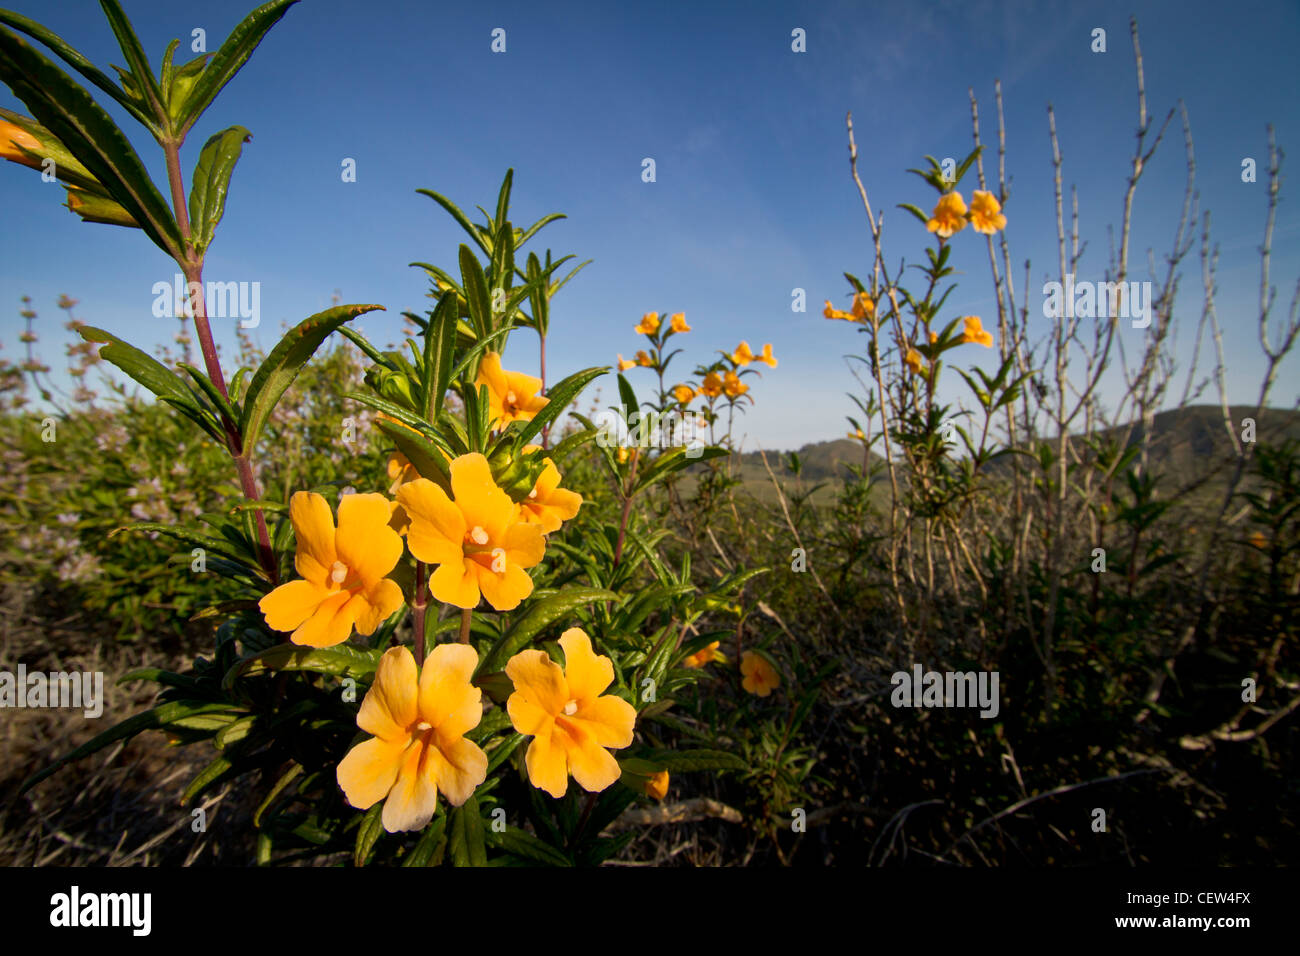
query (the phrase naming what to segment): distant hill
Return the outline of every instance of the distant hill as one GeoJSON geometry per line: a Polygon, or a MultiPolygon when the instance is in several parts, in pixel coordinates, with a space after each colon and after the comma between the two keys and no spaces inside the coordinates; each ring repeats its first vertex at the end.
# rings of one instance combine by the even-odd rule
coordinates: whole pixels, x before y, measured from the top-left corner
{"type": "MultiPolygon", "coordinates": [[[[1156,414],[1152,422],[1149,464],[1153,471],[1175,474],[1187,479],[1204,474],[1233,460],[1233,446],[1224,426],[1222,408],[1216,405],[1200,405],[1156,414]]],[[[823,482],[833,485],[850,475],[850,467],[863,464],[862,443],[846,438],[806,444],[797,451],[802,463],[802,480],[806,487],[823,482]]],[[[1300,441],[1300,411],[1266,407],[1256,421],[1256,441],[1277,442],[1290,438],[1300,441]]],[[[770,480],[759,452],[747,452],[735,456],[733,471],[746,488],[765,500],[770,496],[770,480]]],[[[778,479],[788,481],[793,478],[784,464],[790,452],[766,451],[767,462],[778,479]]],[[[1244,420],[1254,415],[1254,406],[1232,406],[1229,415],[1240,438],[1244,420]]],[[[1144,429],[1140,423],[1133,425],[1129,446],[1141,442],[1144,429]]],[[[1121,426],[1099,432],[1099,438],[1122,434],[1129,426],[1121,426]]],[[[828,488],[813,499],[819,502],[831,493],[828,488]]],[[[992,469],[995,473],[1008,466],[1008,459],[1003,459],[1001,467],[992,469]]]]}

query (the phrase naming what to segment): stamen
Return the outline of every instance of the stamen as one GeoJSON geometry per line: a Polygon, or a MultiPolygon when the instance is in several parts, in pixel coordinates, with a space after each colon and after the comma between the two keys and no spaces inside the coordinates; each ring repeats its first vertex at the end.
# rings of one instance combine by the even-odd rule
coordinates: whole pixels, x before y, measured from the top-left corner
{"type": "Polygon", "coordinates": [[[331,581],[336,584],[340,584],[346,579],[349,568],[343,563],[337,560],[332,564],[330,577],[331,581]]]}
{"type": "Polygon", "coordinates": [[[537,492],[536,487],[529,492],[528,497],[530,499],[535,499],[537,496],[537,492]]]}
{"type": "Polygon", "coordinates": [[[427,731],[431,729],[431,724],[426,721],[421,720],[416,726],[416,730],[422,732],[427,731]]]}
{"type": "Polygon", "coordinates": [[[575,714],[577,709],[577,701],[575,699],[570,701],[564,706],[563,713],[567,716],[571,716],[575,714]]]}
{"type": "Polygon", "coordinates": [[[513,391],[508,391],[506,397],[507,403],[511,405],[515,405],[517,400],[516,395],[513,391]]]}
{"type": "Polygon", "coordinates": [[[489,539],[487,532],[480,526],[474,526],[470,534],[471,540],[476,544],[481,546],[486,544],[489,539]]]}

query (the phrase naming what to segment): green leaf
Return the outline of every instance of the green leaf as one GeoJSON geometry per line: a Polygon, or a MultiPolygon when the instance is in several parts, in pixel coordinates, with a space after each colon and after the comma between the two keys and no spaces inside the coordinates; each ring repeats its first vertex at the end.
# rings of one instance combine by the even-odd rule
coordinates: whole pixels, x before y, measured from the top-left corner
{"type": "Polygon", "coordinates": [[[147,127],[153,123],[153,118],[141,109],[135,100],[125,94],[121,88],[95,66],[91,61],[56,34],[37,22],[12,11],[0,9],[0,22],[26,34],[44,45],[98,88],[109,95],[147,127]]]}
{"type": "Polygon", "coordinates": [[[226,440],[214,416],[200,404],[196,397],[182,379],[151,356],[107,332],[91,326],[80,326],[77,331],[87,342],[104,343],[99,350],[99,356],[113,364],[160,399],[178,408],[220,443],[226,445],[226,440]]]}
{"type": "Polygon", "coordinates": [[[591,381],[608,371],[608,367],[592,367],[570,375],[546,391],[547,403],[531,420],[524,424],[515,439],[516,447],[522,447],[560,416],[591,381]]]}
{"type": "Polygon", "coordinates": [[[381,817],[384,801],[380,801],[373,805],[364,816],[358,830],[354,848],[353,861],[355,866],[364,867],[376,842],[383,831],[382,819],[381,817]]]}
{"type": "Polygon", "coordinates": [[[307,671],[334,676],[363,677],[374,673],[383,651],[378,648],[360,648],[344,644],[328,647],[316,648],[288,643],[278,645],[243,659],[228,671],[223,680],[223,688],[229,689],[238,677],[247,677],[269,671],[307,671]]]}
{"type": "Polygon", "coordinates": [[[426,332],[423,356],[424,368],[423,385],[426,408],[431,419],[436,420],[441,411],[446,392],[450,384],[457,329],[456,299],[452,296],[444,296],[433,312],[426,332]]]}
{"type": "Polygon", "coordinates": [[[440,194],[431,190],[422,188],[415,191],[433,199],[456,220],[475,242],[484,253],[490,256],[491,250],[476,227],[460,209],[456,204],[440,194]]]}
{"type": "Polygon", "coordinates": [[[241,426],[242,451],[249,454],[254,450],[264,424],[276,404],[302,368],[329,334],[358,315],[384,307],[377,305],[346,305],[331,308],[308,318],[287,332],[258,368],[249,385],[243,402],[241,426]]]}
{"type": "Polygon", "coordinates": [[[471,322],[476,334],[481,338],[495,331],[492,319],[489,295],[484,272],[481,265],[467,245],[461,244],[459,248],[459,260],[463,284],[471,322]]]}
{"type": "Polygon", "coordinates": [[[166,703],[125,720],[80,746],[29,777],[23,783],[15,796],[20,796],[67,764],[84,758],[119,740],[130,738],[146,730],[163,728],[195,715],[221,713],[230,714],[231,705],[226,703],[186,700],[179,700],[166,703]]]}
{"type": "Polygon", "coordinates": [[[163,94],[144,50],[129,20],[117,0],[100,0],[100,4],[122,51],[136,83],[141,89],[142,105],[149,105],[157,122],[163,110],[163,94]]]}
{"type": "Polygon", "coordinates": [[[277,781],[256,809],[252,817],[253,826],[260,828],[261,824],[261,818],[282,792],[296,779],[304,773],[304,767],[295,760],[290,767],[277,781]]]}
{"type": "Polygon", "coordinates": [[[224,755],[219,755],[196,775],[182,794],[179,802],[182,807],[186,806],[192,799],[225,775],[234,767],[233,762],[224,755]]]}
{"type": "Polygon", "coordinates": [[[421,867],[437,865],[445,848],[446,840],[445,833],[448,820],[446,815],[439,815],[428,825],[411,851],[402,861],[401,867],[421,867]]]}
{"type": "Polygon", "coordinates": [[[185,99],[183,107],[173,104],[173,114],[176,118],[175,131],[183,137],[220,91],[240,69],[268,32],[297,0],[273,0],[254,10],[233,30],[195,82],[185,99]]]}
{"type": "Polygon", "coordinates": [[[586,604],[601,600],[618,600],[618,594],[604,589],[588,587],[572,587],[532,602],[525,613],[515,621],[510,629],[493,647],[483,659],[475,674],[486,673],[495,670],[517,652],[527,646],[538,633],[557,620],[570,614],[586,604]]]}
{"type": "Polygon", "coordinates": [[[241,154],[243,144],[251,140],[251,133],[243,126],[233,126],[211,136],[204,145],[194,171],[189,204],[191,243],[198,255],[202,256],[214,237],[215,230],[223,215],[230,176],[241,154]]]}
{"type": "Polygon", "coordinates": [[[554,867],[572,867],[572,861],[558,850],[523,829],[508,826],[504,831],[499,832],[489,829],[486,836],[487,843],[493,847],[526,861],[554,867]]]}
{"type": "Polygon", "coordinates": [[[913,204],[898,204],[898,207],[909,212],[919,220],[922,225],[927,225],[929,221],[929,216],[913,204]]]}
{"type": "Polygon", "coordinates": [[[0,77],[29,109],[35,119],[51,131],[91,173],[116,202],[122,205],[152,240],[175,260],[183,258],[183,242],[170,210],[128,139],[85,89],[9,30],[0,29],[0,77]]]}

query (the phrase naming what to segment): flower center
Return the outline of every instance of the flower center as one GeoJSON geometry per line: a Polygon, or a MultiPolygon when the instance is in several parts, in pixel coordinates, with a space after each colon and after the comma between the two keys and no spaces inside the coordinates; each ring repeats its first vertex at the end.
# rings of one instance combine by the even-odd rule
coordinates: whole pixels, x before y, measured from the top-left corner
{"type": "Polygon", "coordinates": [[[512,408],[517,405],[516,393],[512,390],[509,390],[506,395],[506,405],[512,408]]]}
{"type": "Polygon", "coordinates": [[[476,544],[481,546],[487,544],[489,539],[488,535],[482,527],[477,525],[470,531],[470,539],[476,544]]]}
{"type": "Polygon", "coordinates": [[[416,730],[419,732],[424,732],[432,729],[432,725],[428,721],[421,720],[416,726],[416,730]]]}
{"type": "Polygon", "coordinates": [[[537,489],[535,488],[529,492],[528,497],[530,499],[536,499],[537,495],[537,489]]]}
{"type": "Polygon", "coordinates": [[[332,565],[330,575],[330,580],[337,585],[341,585],[347,578],[349,569],[343,562],[336,560],[332,565]]]}
{"type": "Polygon", "coordinates": [[[576,699],[570,699],[563,709],[564,715],[571,716],[575,714],[578,706],[576,699]]]}

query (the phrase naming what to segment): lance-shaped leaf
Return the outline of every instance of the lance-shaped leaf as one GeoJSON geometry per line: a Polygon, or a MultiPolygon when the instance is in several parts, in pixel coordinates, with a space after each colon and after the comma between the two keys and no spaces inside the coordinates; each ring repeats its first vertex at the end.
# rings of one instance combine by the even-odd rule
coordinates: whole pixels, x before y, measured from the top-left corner
{"type": "Polygon", "coordinates": [[[608,371],[608,367],[594,367],[577,372],[565,378],[547,391],[547,404],[528,422],[524,423],[514,439],[517,447],[522,447],[559,417],[590,382],[608,371]]]}
{"type": "Polygon", "coordinates": [[[418,189],[417,193],[427,195],[435,201],[453,217],[487,255],[491,255],[490,241],[486,240],[478,229],[455,203],[435,191],[427,189],[418,189]]]}
{"type": "Polygon", "coordinates": [[[276,404],[302,368],[329,334],[358,315],[384,307],[377,304],[336,306],[308,318],[289,331],[260,365],[249,384],[243,403],[240,431],[243,451],[251,451],[256,445],[265,422],[276,404]]]}
{"type": "MultiPolygon", "coordinates": [[[[40,144],[35,148],[28,148],[18,141],[12,141],[12,146],[28,161],[23,164],[35,169],[44,170],[43,160],[50,159],[54,161],[52,172],[61,182],[104,196],[108,196],[102,185],[94,177],[49,130],[29,118],[6,109],[0,108],[0,117],[16,126],[40,144]]],[[[0,132],[0,147],[9,147],[4,134],[0,132]]],[[[15,162],[23,162],[15,158],[15,162]]]]}
{"type": "Polygon", "coordinates": [[[191,242],[196,252],[201,256],[212,241],[217,226],[223,215],[229,181],[234,167],[242,152],[242,144],[251,140],[251,133],[243,126],[232,126],[210,137],[204,146],[194,172],[189,204],[191,242]]]}
{"type": "Polygon", "coordinates": [[[152,117],[87,58],[52,31],[35,21],[9,10],[0,9],[0,22],[31,37],[44,45],[98,88],[109,95],[146,126],[152,126],[152,117]]]}
{"type": "Polygon", "coordinates": [[[183,137],[224,86],[240,69],[267,33],[297,0],[273,0],[251,12],[235,29],[213,56],[211,61],[194,82],[181,104],[176,98],[177,91],[173,88],[172,114],[176,123],[175,132],[183,137]]]}
{"type": "Polygon", "coordinates": [[[157,79],[154,75],[146,54],[124,11],[116,0],[100,0],[101,6],[125,57],[141,96],[141,108],[147,107],[153,117],[160,118],[163,112],[163,95],[157,79]]]}
{"type": "Polygon", "coordinates": [[[588,587],[572,587],[533,600],[523,615],[516,620],[510,630],[499,640],[482,660],[475,674],[485,674],[502,667],[509,658],[527,646],[538,633],[553,622],[571,615],[581,606],[597,601],[616,601],[620,595],[604,589],[588,587]]]}
{"type": "Polygon", "coordinates": [[[430,419],[436,420],[441,410],[446,391],[450,385],[457,326],[456,303],[454,297],[444,297],[435,309],[425,333],[422,385],[426,410],[430,419]]]}
{"type": "Polygon", "coordinates": [[[67,189],[67,208],[81,217],[82,221],[136,228],[140,226],[126,209],[114,200],[70,185],[67,189]]]}
{"type": "Polygon", "coordinates": [[[81,326],[77,330],[87,342],[104,343],[99,350],[100,357],[110,362],[162,400],[176,407],[218,441],[224,444],[225,440],[216,418],[212,411],[203,405],[182,379],[149,355],[105,331],[91,326],[81,326]]]}
{"type": "Polygon", "coordinates": [[[6,29],[0,29],[0,77],[42,125],[49,129],[111,195],[136,220],[151,239],[174,259],[183,254],[180,233],[169,209],[133,147],[111,118],[97,105],[89,93],[28,44],[6,29]]]}

